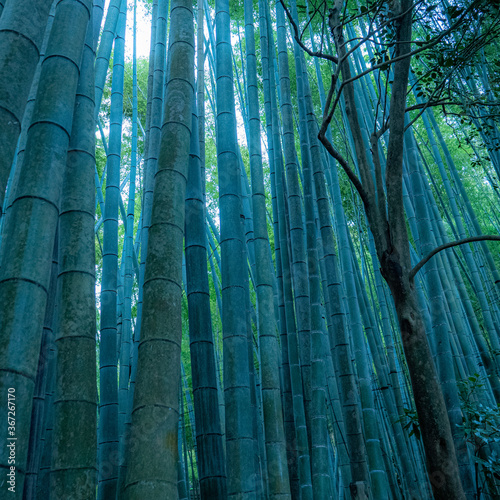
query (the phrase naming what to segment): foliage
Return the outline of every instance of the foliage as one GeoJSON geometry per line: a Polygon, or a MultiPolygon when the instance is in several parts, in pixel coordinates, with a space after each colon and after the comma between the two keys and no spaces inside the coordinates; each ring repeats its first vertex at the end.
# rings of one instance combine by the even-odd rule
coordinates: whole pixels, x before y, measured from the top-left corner
{"type": "Polygon", "coordinates": [[[486,385],[486,380],[482,378],[479,374],[475,373],[459,383],[461,390],[461,395],[463,415],[463,428],[466,439],[472,446],[474,454],[475,467],[489,480],[495,479],[500,480],[500,458],[496,452],[491,450],[490,445],[500,442],[500,408],[498,405],[490,407],[477,402],[478,393],[484,389],[486,385]]]}
{"type": "Polygon", "coordinates": [[[403,408],[404,414],[397,421],[403,424],[403,429],[409,432],[410,437],[414,435],[420,441],[421,436],[417,413],[414,408],[407,408],[403,408]]]}

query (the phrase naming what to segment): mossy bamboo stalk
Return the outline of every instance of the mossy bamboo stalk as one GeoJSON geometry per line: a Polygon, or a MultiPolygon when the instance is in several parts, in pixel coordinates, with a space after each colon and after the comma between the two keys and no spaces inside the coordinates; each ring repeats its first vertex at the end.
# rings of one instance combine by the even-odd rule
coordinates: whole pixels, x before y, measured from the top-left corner
{"type": "Polygon", "coordinates": [[[0,142],[0,217],[3,204],[6,187],[17,143],[21,130],[21,124],[31,86],[40,57],[41,47],[47,25],[49,12],[53,0],[44,0],[34,3],[28,0],[9,1],[0,17],[0,134],[2,138],[0,142]]]}
{"type": "Polygon", "coordinates": [[[279,362],[279,353],[272,283],[272,264],[270,258],[267,228],[264,183],[260,139],[260,128],[254,30],[253,23],[253,4],[247,0],[244,5],[245,13],[245,24],[248,108],[248,133],[252,187],[252,201],[254,228],[255,272],[255,285],[258,302],[258,323],[260,351],[263,408],[267,463],[268,485],[270,498],[289,498],[290,490],[286,460],[286,446],[280,397],[279,362]]]}
{"type": "Polygon", "coordinates": [[[194,36],[192,0],[173,0],[171,4],[169,45],[164,116],[162,129],[158,170],[154,176],[153,210],[149,232],[144,289],[144,301],[138,357],[130,442],[134,452],[130,453],[124,497],[132,500],[153,496],[169,498],[177,498],[178,382],[180,378],[180,366],[182,278],[181,270],[184,230],[184,208],[194,94],[194,36]]]}
{"type": "MultiPolygon", "coordinates": [[[[16,456],[18,497],[22,493],[26,464],[34,381],[37,368],[50,274],[53,248],[59,212],[59,205],[73,116],[73,110],[87,25],[90,17],[91,1],[61,0],[58,4],[45,59],[42,65],[40,80],[32,121],[28,132],[23,164],[20,168],[18,180],[13,190],[11,211],[5,221],[4,238],[0,252],[0,298],[13,306],[0,315],[0,327],[2,334],[0,345],[0,386],[4,394],[10,386],[16,390],[16,434],[19,439],[16,456]],[[35,255],[31,252],[34,246],[38,249],[35,255]]],[[[7,454],[8,448],[4,447],[0,453],[0,463],[2,467],[8,466],[7,454]]],[[[3,435],[7,436],[7,418],[5,414],[0,425],[3,435]]]]}
{"type": "Polygon", "coordinates": [[[110,118],[110,132],[107,163],[102,262],[101,305],[100,328],[101,338],[99,356],[99,375],[100,391],[99,412],[100,416],[98,432],[99,458],[98,499],[115,498],[117,488],[119,456],[118,415],[117,328],[118,268],[118,219],[120,191],[120,170],[121,164],[124,69],[125,30],[126,24],[126,0],[121,5],[117,28],[117,33],[113,62],[113,79],[111,93],[110,118]]]}
{"type": "Polygon", "coordinates": [[[94,25],[89,21],[76,97],[74,117],[63,186],[63,195],[59,220],[59,243],[58,310],[55,335],[57,349],[53,453],[50,483],[53,498],[72,498],[84,500],[95,498],[97,473],[97,439],[96,338],[94,225],[95,205],[94,171],[95,157],[94,108],[94,25]]]}

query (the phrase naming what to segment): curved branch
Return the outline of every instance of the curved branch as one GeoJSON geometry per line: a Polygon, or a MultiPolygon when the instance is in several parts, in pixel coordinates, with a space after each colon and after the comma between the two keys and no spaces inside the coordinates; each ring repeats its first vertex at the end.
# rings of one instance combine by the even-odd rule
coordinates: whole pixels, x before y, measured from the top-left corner
{"type": "Polygon", "coordinates": [[[329,54],[325,54],[320,51],[315,52],[311,50],[303,43],[299,34],[299,29],[292,16],[288,8],[285,4],[284,0],[280,0],[280,4],[281,4],[289,21],[293,28],[294,32],[294,38],[297,43],[309,56],[322,58],[331,61],[336,64],[338,63],[338,58],[329,54]]]}
{"type": "Polygon", "coordinates": [[[410,272],[409,276],[410,282],[414,278],[416,274],[432,257],[441,251],[456,246],[468,243],[480,241],[500,241],[500,235],[484,235],[480,236],[471,237],[444,244],[438,247],[433,250],[416,265],[410,272]]]}
{"type": "Polygon", "coordinates": [[[372,72],[377,69],[387,69],[392,64],[406,58],[411,57],[437,45],[443,38],[454,31],[464,20],[466,16],[475,4],[475,1],[462,13],[459,19],[445,30],[444,30],[433,39],[424,45],[422,45],[415,49],[409,52],[374,65],[358,74],[342,82],[346,84],[350,83],[372,72]]]}
{"type": "Polygon", "coordinates": [[[366,192],[363,187],[361,181],[350,167],[348,163],[342,155],[337,151],[336,151],[332,145],[326,137],[324,132],[322,129],[318,134],[318,138],[328,152],[341,166],[363,201],[365,207],[367,207],[369,203],[368,197],[366,192]]]}

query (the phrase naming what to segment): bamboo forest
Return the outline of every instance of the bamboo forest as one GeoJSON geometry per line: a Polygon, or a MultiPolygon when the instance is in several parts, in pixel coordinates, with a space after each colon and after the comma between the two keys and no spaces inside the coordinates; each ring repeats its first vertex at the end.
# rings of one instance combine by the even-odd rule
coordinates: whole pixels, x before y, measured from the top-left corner
{"type": "Polygon", "coordinates": [[[500,2],[483,0],[0,0],[0,500],[493,500],[500,497],[500,2]]]}

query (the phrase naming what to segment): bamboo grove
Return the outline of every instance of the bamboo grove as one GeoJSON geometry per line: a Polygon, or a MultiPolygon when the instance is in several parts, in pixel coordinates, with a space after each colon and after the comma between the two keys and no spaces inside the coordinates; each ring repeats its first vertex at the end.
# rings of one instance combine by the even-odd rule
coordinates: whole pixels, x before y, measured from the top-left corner
{"type": "Polygon", "coordinates": [[[500,153],[499,4],[482,0],[272,0],[0,0],[0,497],[18,499],[180,500],[466,499],[500,499],[500,153]],[[136,55],[146,30],[150,35],[149,58],[136,55]]]}

